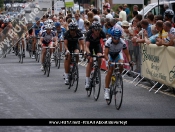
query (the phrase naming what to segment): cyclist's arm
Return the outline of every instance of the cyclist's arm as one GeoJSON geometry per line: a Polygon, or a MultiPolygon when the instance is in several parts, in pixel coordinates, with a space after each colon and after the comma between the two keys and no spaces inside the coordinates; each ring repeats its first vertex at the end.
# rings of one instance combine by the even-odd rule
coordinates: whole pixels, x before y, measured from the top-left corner
{"type": "Polygon", "coordinates": [[[68,40],[66,38],[64,41],[64,45],[66,52],[68,49],[68,40]]]}
{"type": "Polygon", "coordinates": [[[105,55],[105,60],[108,61],[109,59],[108,55],[109,53],[109,47],[105,47],[105,53],[104,57],[105,55]]]}
{"type": "Polygon", "coordinates": [[[130,62],[131,60],[129,52],[127,48],[125,49],[123,49],[123,51],[126,56],[128,61],[130,62]]]}

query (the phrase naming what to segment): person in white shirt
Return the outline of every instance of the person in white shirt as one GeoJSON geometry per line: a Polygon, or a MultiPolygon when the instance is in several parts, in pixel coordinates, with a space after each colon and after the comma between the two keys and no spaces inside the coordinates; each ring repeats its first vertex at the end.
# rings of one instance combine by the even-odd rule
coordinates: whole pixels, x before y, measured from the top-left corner
{"type": "Polygon", "coordinates": [[[98,14],[97,9],[93,9],[92,12],[94,16],[93,18],[99,19],[98,20],[99,24],[100,22],[100,18],[98,14]]]}
{"type": "Polygon", "coordinates": [[[119,6],[118,9],[120,11],[119,15],[119,19],[118,17],[117,20],[123,22],[121,21],[126,21],[127,20],[127,16],[125,11],[123,11],[123,7],[121,6],[119,6]]]}
{"type": "Polygon", "coordinates": [[[80,14],[77,14],[76,12],[75,17],[76,21],[78,26],[78,28],[81,32],[85,32],[86,30],[84,26],[84,20],[80,18],[80,14]]]}
{"type": "Polygon", "coordinates": [[[107,9],[107,13],[108,13],[106,16],[106,18],[112,19],[113,17],[111,13],[110,14],[110,9],[107,9]]]}

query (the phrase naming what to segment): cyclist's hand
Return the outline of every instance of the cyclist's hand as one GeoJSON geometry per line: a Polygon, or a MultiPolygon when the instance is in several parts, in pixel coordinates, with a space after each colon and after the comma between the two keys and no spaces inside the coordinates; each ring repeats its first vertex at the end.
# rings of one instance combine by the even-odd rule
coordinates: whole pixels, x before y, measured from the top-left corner
{"type": "Polygon", "coordinates": [[[70,54],[69,50],[66,50],[65,56],[66,55],[70,54]]]}
{"type": "Polygon", "coordinates": [[[91,54],[90,53],[86,53],[86,58],[89,60],[91,56],[90,57],[91,54]]]}
{"type": "Polygon", "coordinates": [[[134,63],[135,62],[131,61],[129,63],[130,67],[133,67],[134,63]]]}

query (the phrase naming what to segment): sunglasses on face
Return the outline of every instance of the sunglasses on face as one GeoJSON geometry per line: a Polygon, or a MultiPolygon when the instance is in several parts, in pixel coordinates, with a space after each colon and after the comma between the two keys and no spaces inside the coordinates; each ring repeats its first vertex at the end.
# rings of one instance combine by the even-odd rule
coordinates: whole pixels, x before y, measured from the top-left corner
{"type": "Polygon", "coordinates": [[[128,29],[128,27],[123,26],[123,29],[128,29]]]}
{"type": "Polygon", "coordinates": [[[70,31],[77,31],[74,29],[70,29],[70,31]]]}
{"type": "Polygon", "coordinates": [[[121,38],[119,37],[114,37],[116,36],[112,37],[113,39],[118,40],[121,38]]]}
{"type": "Polygon", "coordinates": [[[93,29],[96,31],[100,32],[100,29],[93,29]]]}

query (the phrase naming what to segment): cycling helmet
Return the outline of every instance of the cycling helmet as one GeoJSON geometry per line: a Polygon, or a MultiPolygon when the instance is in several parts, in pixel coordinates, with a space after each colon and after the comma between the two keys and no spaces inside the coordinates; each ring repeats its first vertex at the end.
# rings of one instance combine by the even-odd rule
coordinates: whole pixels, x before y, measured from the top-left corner
{"type": "Polygon", "coordinates": [[[115,39],[119,39],[122,35],[121,31],[118,29],[112,29],[111,32],[111,36],[115,38],[115,39]]]}
{"type": "Polygon", "coordinates": [[[48,29],[52,29],[54,27],[50,24],[48,24],[46,25],[45,26],[46,31],[48,29]]]}
{"type": "Polygon", "coordinates": [[[39,21],[40,19],[41,18],[37,17],[36,16],[35,21],[39,21]]]}
{"type": "Polygon", "coordinates": [[[59,27],[61,25],[60,22],[56,22],[55,25],[55,27],[59,27]]]}
{"type": "Polygon", "coordinates": [[[101,29],[101,25],[98,21],[94,21],[92,24],[92,28],[95,29],[101,29]]]}
{"type": "Polygon", "coordinates": [[[9,23],[9,19],[7,18],[5,18],[3,22],[4,23],[9,23]]]}
{"type": "Polygon", "coordinates": [[[52,24],[53,22],[53,20],[52,19],[48,19],[48,24],[52,24]]]}
{"type": "Polygon", "coordinates": [[[78,27],[76,23],[72,22],[70,22],[68,26],[70,30],[71,29],[77,29],[77,27],[78,27]]]}
{"type": "Polygon", "coordinates": [[[171,17],[171,19],[174,15],[174,11],[170,9],[167,9],[165,12],[165,16],[171,17]]]}
{"type": "Polygon", "coordinates": [[[33,23],[31,17],[28,21],[28,25],[30,23],[33,23]]]}

